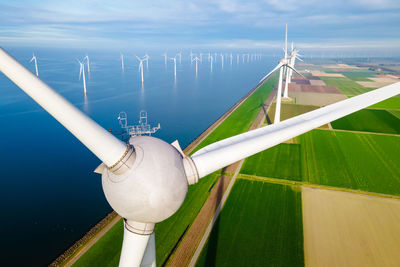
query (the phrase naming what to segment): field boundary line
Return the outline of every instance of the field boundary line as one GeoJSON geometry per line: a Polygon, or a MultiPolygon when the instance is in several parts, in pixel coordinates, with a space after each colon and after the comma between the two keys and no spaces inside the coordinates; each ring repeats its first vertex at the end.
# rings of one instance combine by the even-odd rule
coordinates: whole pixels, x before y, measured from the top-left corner
{"type": "Polygon", "coordinates": [[[400,199],[400,195],[393,195],[381,193],[364,191],[360,190],[330,186],[324,185],[313,184],[301,181],[296,181],[280,178],[265,177],[261,176],[252,175],[244,174],[240,173],[237,178],[242,179],[253,181],[258,181],[286,185],[294,185],[301,186],[318,189],[323,189],[335,191],[339,191],[357,194],[367,195],[372,196],[384,198],[400,199]]]}

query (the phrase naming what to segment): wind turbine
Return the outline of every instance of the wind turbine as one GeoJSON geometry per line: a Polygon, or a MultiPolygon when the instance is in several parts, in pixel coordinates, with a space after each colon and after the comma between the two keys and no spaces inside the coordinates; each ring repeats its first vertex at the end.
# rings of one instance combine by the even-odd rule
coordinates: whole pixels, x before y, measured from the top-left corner
{"type": "Polygon", "coordinates": [[[140,62],[139,65],[138,71],[141,72],[141,78],[142,84],[144,83],[143,70],[143,61],[147,60],[146,59],[146,57],[142,58],[142,59],[137,56],[136,57],[139,61],[140,62]]]}
{"type": "Polygon", "coordinates": [[[188,185],[197,183],[199,179],[224,167],[295,137],[320,126],[394,96],[400,94],[400,82],[353,97],[292,118],[277,124],[270,125],[225,139],[206,146],[190,156],[186,156],[182,151],[177,140],[170,144],[157,138],[146,136],[137,136],[130,139],[127,145],[103,128],[38,78],[22,65],[0,48],[0,70],[64,126],[94,154],[103,162],[94,172],[102,174],[102,186],[107,200],[111,206],[124,220],[124,234],[119,266],[139,266],[142,262],[152,266],[156,265],[154,230],[155,223],[161,222],[174,214],[182,204],[188,190],[188,185]]]}
{"type": "Polygon", "coordinates": [[[148,69],[148,67],[149,55],[146,53],[144,57],[144,58],[146,61],[146,69],[148,69]]]}
{"type": "Polygon", "coordinates": [[[179,62],[181,65],[182,53],[180,52],[176,54],[178,55],[176,56],[179,56],[179,62]]]}
{"type": "Polygon", "coordinates": [[[163,54],[164,58],[165,68],[167,65],[167,53],[166,52],[163,54]]]}
{"type": "Polygon", "coordinates": [[[236,57],[237,61],[237,65],[239,65],[239,59],[240,57],[238,53],[236,57]]]}
{"type": "Polygon", "coordinates": [[[174,76],[176,79],[176,56],[173,58],[169,58],[174,61],[174,76]]]}
{"type": "Polygon", "coordinates": [[[79,62],[80,66],[80,70],[79,79],[80,79],[82,75],[83,77],[83,81],[84,93],[85,97],[87,93],[86,86],[85,71],[85,63],[83,60],[82,62],[78,60],[77,61],[79,62]]]}
{"type": "Polygon", "coordinates": [[[221,55],[221,65],[222,63],[221,67],[223,70],[224,62],[224,56],[221,52],[220,57],[221,55]]]}
{"type": "Polygon", "coordinates": [[[297,59],[301,61],[303,60],[298,56],[301,56],[297,53],[299,52],[298,50],[294,48],[294,45],[292,41],[291,48],[291,53],[288,57],[289,63],[289,67],[290,65],[291,69],[288,70],[286,74],[285,87],[283,96],[284,98],[288,98],[288,86],[291,81],[291,77],[293,72],[292,67],[293,69],[294,67],[296,58],[297,59]]]}
{"type": "Polygon", "coordinates": [[[197,57],[195,57],[194,56],[193,61],[197,62],[195,63],[196,65],[195,69],[196,67],[196,77],[198,73],[198,61],[201,59],[197,57]]]}
{"type": "Polygon", "coordinates": [[[213,57],[214,56],[210,55],[210,68],[211,74],[213,71],[213,57]]]}
{"type": "Polygon", "coordinates": [[[124,73],[124,57],[122,53],[120,54],[121,60],[121,68],[124,73]]]}
{"type": "Polygon", "coordinates": [[[84,62],[86,59],[88,69],[89,79],[90,77],[90,61],[88,55],[86,55],[84,59],[84,62]]]}
{"type": "Polygon", "coordinates": [[[281,59],[276,67],[269,73],[260,80],[260,83],[262,83],[276,71],[279,69],[279,77],[277,94],[276,103],[276,107],[274,120],[274,124],[280,122],[281,99],[282,95],[282,86],[283,72],[287,69],[291,69],[293,70],[301,76],[305,77],[299,73],[294,67],[290,66],[290,62],[287,56],[287,24],[286,26],[285,43],[284,54],[284,58],[281,59]]]}
{"type": "Polygon", "coordinates": [[[232,53],[230,53],[230,66],[232,66],[232,61],[233,57],[232,53]]]}
{"type": "Polygon", "coordinates": [[[33,52],[33,56],[31,60],[30,61],[30,62],[34,61],[35,65],[36,74],[37,78],[39,75],[38,74],[37,59],[35,55],[34,54],[33,52]]]}

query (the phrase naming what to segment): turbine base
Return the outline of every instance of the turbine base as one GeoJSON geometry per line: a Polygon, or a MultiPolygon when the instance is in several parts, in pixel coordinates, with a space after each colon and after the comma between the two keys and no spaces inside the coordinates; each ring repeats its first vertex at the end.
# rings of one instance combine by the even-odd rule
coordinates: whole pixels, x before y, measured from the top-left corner
{"type": "Polygon", "coordinates": [[[137,222],[130,220],[124,219],[125,225],[125,227],[127,230],[136,234],[145,235],[150,235],[154,232],[154,228],[155,224],[153,223],[147,223],[137,222]]]}

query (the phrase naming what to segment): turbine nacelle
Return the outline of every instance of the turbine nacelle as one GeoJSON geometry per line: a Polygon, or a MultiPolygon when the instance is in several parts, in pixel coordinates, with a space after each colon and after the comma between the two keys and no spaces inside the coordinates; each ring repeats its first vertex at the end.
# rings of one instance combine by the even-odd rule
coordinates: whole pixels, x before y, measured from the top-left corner
{"type": "Polygon", "coordinates": [[[188,188],[188,181],[186,173],[190,174],[191,170],[190,163],[191,159],[187,158],[182,152],[172,145],[154,137],[144,136],[137,136],[131,138],[129,142],[133,150],[132,155],[127,155],[126,163],[120,165],[131,165],[128,170],[121,174],[116,174],[113,168],[103,168],[102,173],[102,185],[107,200],[113,209],[125,219],[131,231],[141,234],[150,234],[152,230],[151,226],[158,222],[165,220],[176,212],[184,201],[188,188]]]}

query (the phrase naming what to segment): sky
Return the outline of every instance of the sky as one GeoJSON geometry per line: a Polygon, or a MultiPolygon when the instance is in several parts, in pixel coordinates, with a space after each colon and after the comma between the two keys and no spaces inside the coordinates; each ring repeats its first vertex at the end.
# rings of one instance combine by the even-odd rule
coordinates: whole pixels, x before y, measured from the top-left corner
{"type": "Polygon", "coordinates": [[[289,41],[294,41],[297,46],[306,49],[318,48],[333,49],[400,49],[400,0],[301,0],[246,0],[167,0],[126,1],[116,0],[66,0],[62,1],[44,0],[40,1],[28,0],[13,1],[3,0],[0,3],[0,46],[59,47],[125,49],[142,47],[169,49],[179,48],[230,49],[259,49],[278,48],[282,46],[285,24],[288,24],[289,41]]]}

